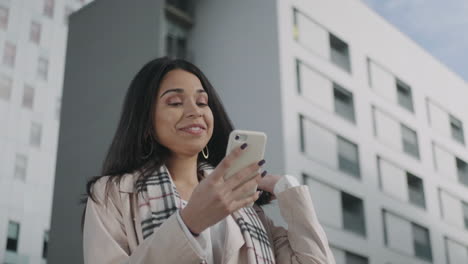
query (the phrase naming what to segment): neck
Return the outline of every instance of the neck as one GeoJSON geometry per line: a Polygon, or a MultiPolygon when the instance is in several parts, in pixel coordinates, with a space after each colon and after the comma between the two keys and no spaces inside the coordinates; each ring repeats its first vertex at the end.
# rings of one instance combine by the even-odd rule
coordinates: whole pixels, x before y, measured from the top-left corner
{"type": "Polygon", "coordinates": [[[168,169],[174,182],[182,185],[195,187],[198,183],[197,172],[197,155],[189,157],[183,156],[179,156],[176,154],[172,154],[166,162],[166,166],[168,169]]]}

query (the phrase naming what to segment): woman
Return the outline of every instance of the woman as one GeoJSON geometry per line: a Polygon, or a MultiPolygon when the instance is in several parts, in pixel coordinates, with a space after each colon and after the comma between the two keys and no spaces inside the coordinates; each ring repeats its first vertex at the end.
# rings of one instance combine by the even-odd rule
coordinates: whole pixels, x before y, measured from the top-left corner
{"type": "Polygon", "coordinates": [[[102,176],[93,177],[87,184],[88,196],[84,222],[83,239],[85,263],[299,263],[334,263],[326,236],[316,217],[307,187],[298,184],[293,177],[269,175],[263,170],[264,160],[252,164],[226,180],[222,178],[229,165],[249,147],[245,144],[225,156],[228,137],[233,127],[215,91],[203,73],[194,65],[183,60],[172,60],[168,58],[159,58],[149,62],[139,71],[133,80],[126,96],[120,121],[103,167],[102,176]],[[281,212],[289,226],[289,230],[274,225],[259,206],[277,197],[281,212]],[[245,197],[244,193],[256,184],[264,192],[245,197]],[[256,206],[244,207],[255,200],[256,206]],[[247,177],[255,173],[255,177],[247,181],[247,177]]]}

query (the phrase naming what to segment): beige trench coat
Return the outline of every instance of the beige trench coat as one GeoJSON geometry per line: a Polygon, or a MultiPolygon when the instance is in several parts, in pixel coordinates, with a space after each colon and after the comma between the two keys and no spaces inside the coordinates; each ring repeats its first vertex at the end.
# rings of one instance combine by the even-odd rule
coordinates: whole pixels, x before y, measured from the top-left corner
{"type": "MultiPolygon", "coordinates": [[[[104,203],[104,196],[105,184],[108,177],[101,178],[93,187],[93,191],[99,203],[94,202],[88,198],[83,234],[84,262],[88,264],[146,263],[150,264],[165,263],[206,263],[203,257],[204,253],[190,242],[175,214],[168,218],[158,230],[145,240],[143,240],[135,187],[136,176],[128,173],[122,180],[120,185],[112,184],[109,193],[107,204],[104,203]]],[[[327,237],[318,221],[307,186],[298,186],[283,191],[277,197],[281,214],[288,224],[288,230],[282,227],[275,226],[259,206],[255,206],[258,215],[266,229],[274,249],[276,263],[313,264],[335,264],[334,259],[328,244],[327,237]]],[[[245,242],[238,226],[231,217],[227,217],[225,234],[226,240],[222,256],[222,264],[253,264],[254,260],[248,260],[245,242]]]]}

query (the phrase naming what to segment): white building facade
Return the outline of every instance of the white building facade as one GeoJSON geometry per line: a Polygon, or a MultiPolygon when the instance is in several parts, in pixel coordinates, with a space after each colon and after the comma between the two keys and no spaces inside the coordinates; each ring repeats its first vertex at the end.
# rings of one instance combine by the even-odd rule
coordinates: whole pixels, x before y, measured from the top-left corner
{"type": "Polygon", "coordinates": [[[286,170],[302,177],[310,187],[319,217],[327,232],[338,263],[468,263],[468,153],[465,140],[468,117],[468,84],[359,1],[309,1],[278,1],[278,19],[281,65],[283,110],[286,156],[286,170]]]}
{"type": "Polygon", "coordinates": [[[46,263],[50,222],[60,113],[68,19],[70,13],[83,5],[86,1],[44,0],[1,0],[0,6],[0,168],[0,263],[46,263]]]}

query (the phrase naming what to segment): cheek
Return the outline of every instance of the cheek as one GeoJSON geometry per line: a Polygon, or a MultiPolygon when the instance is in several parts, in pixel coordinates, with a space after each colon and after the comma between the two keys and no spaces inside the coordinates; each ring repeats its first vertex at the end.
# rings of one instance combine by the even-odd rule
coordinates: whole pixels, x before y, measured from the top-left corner
{"type": "Polygon", "coordinates": [[[167,133],[172,133],[172,131],[176,124],[178,119],[178,114],[171,111],[163,109],[157,109],[155,117],[156,131],[156,136],[159,138],[163,138],[169,134],[167,133]]]}

